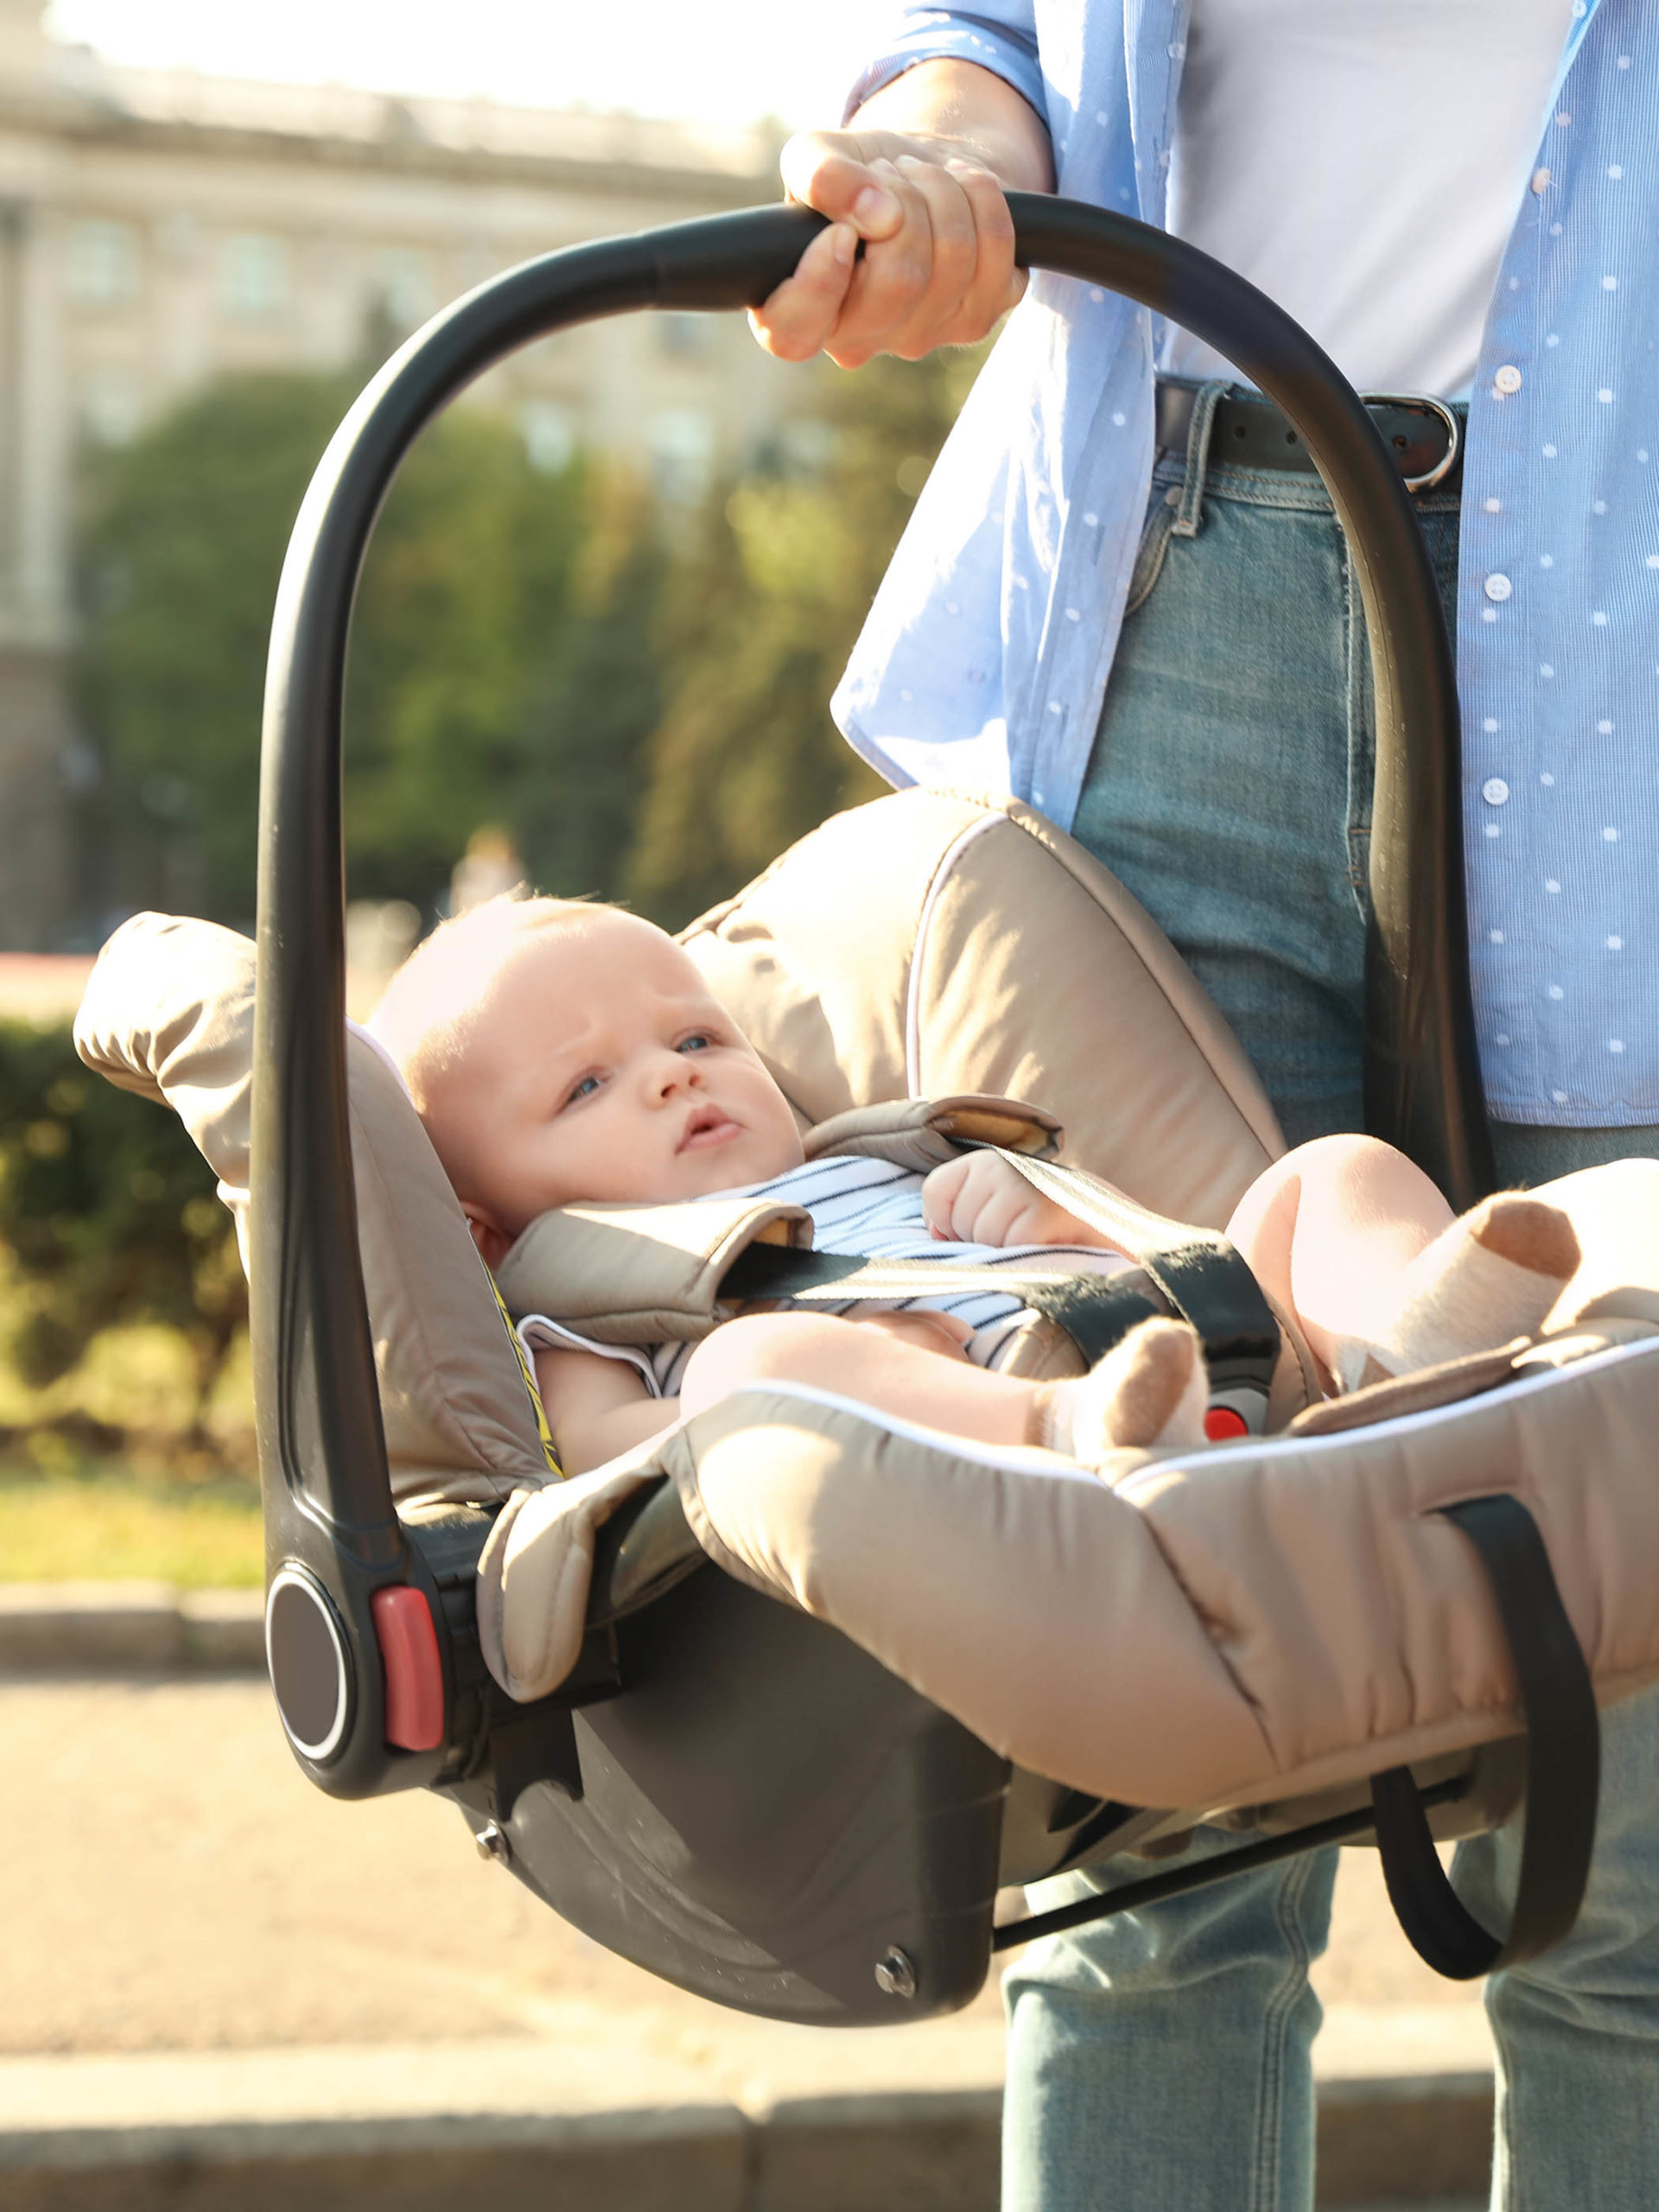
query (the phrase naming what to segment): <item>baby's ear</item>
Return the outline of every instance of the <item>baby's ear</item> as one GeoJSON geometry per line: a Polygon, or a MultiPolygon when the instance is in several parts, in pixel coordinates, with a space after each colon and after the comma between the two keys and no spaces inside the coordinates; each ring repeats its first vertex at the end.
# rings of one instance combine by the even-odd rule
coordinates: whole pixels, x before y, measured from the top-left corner
{"type": "Polygon", "coordinates": [[[513,1240],[503,1231],[487,1210],[472,1202],[462,1201],[462,1207],[474,1245],[486,1266],[493,1271],[499,1267],[511,1249],[513,1240]]]}

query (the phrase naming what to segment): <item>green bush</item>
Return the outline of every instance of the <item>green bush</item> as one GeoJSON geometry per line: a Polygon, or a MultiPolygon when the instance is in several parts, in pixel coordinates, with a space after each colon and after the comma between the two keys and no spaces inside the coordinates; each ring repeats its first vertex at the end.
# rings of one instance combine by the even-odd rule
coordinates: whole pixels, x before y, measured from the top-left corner
{"type": "Polygon", "coordinates": [[[192,1440],[200,1441],[206,1408],[246,1314],[246,1292],[228,1216],[214,1195],[214,1177],[172,1112],[111,1088],[78,1062],[68,1030],[0,1022],[0,1251],[10,1281],[0,1319],[0,1354],[33,1389],[50,1385],[74,1369],[94,1334],[113,1324],[157,1323],[178,1331],[192,1350],[195,1388],[192,1440]]]}

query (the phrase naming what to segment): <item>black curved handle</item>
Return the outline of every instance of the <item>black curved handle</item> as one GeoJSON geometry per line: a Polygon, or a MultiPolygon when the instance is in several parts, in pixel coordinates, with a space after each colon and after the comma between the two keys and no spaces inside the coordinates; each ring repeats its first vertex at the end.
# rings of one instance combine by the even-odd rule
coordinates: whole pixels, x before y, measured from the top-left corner
{"type": "MultiPolygon", "coordinates": [[[[379,504],[412,440],[457,392],[509,352],[563,327],[648,306],[709,310],[759,304],[791,270],[822,217],[776,206],[585,245],[510,270],[452,305],[389,361],[353,406],[317,468],[293,531],[276,599],[266,686],[261,772],[257,1000],[252,1126],[252,1338],[269,1555],[304,1560],[326,1586],[365,1649],[373,1648],[367,1597],[410,1566],[392,1508],[357,1241],[345,1081],[341,711],[350,611],[379,504]]],[[[1460,1208],[1491,1186],[1490,1146],[1473,1050],[1462,873],[1457,706],[1451,651],[1435,588],[1402,480],[1361,403],[1313,340],[1253,286],[1191,246],[1128,218],[1043,195],[1010,194],[1021,262],[1109,287],[1177,321],[1230,359],[1285,410],[1315,459],[1354,552],[1371,639],[1379,727],[1370,867],[1375,919],[1368,963],[1367,1122],[1419,1160],[1460,1208]]],[[[371,1747],[379,1720],[367,1705],[333,1787],[370,1788],[371,1747]]]]}

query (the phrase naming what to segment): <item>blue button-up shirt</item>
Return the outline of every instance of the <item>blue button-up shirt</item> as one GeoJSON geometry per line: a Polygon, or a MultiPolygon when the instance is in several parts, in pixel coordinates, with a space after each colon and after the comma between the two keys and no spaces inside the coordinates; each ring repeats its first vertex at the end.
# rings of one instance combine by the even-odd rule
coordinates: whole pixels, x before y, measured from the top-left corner
{"type": "MultiPolygon", "coordinates": [[[[1528,189],[1501,265],[1473,386],[1464,482],[1458,631],[1472,970],[1479,1044],[1490,1103],[1503,1120],[1576,1126],[1659,1124],[1659,290],[1651,264],[1659,229],[1659,12],[1643,0],[1578,0],[1528,189]]],[[[1075,280],[1039,273],[1008,321],[918,502],[834,702],[849,741],[894,783],[963,783],[1013,790],[1065,826],[1075,814],[1121,622],[1153,466],[1154,321],[1143,308],[1075,280]]],[[[1185,9],[1174,0],[978,0],[974,10],[906,6],[894,41],[859,81],[853,106],[918,59],[955,55],[1001,74],[1048,120],[1061,194],[1163,222],[1185,9]]]]}

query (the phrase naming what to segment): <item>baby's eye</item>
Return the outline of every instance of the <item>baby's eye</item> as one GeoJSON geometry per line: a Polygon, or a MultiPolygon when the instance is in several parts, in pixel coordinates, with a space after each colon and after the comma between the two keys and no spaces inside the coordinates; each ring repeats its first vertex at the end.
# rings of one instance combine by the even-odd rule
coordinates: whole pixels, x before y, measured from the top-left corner
{"type": "Polygon", "coordinates": [[[709,1033],[694,1033],[679,1041],[676,1048],[679,1052],[693,1052],[713,1048],[716,1040],[709,1033]]]}
{"type": "Polygon", "coordinates": [[[577,1103],[597,1091],[601,1085],[601,1079],[594,1075],[588,1075],[580,1079],[567,1096],[563,1103],[566,1106],[577,1103]]]}

